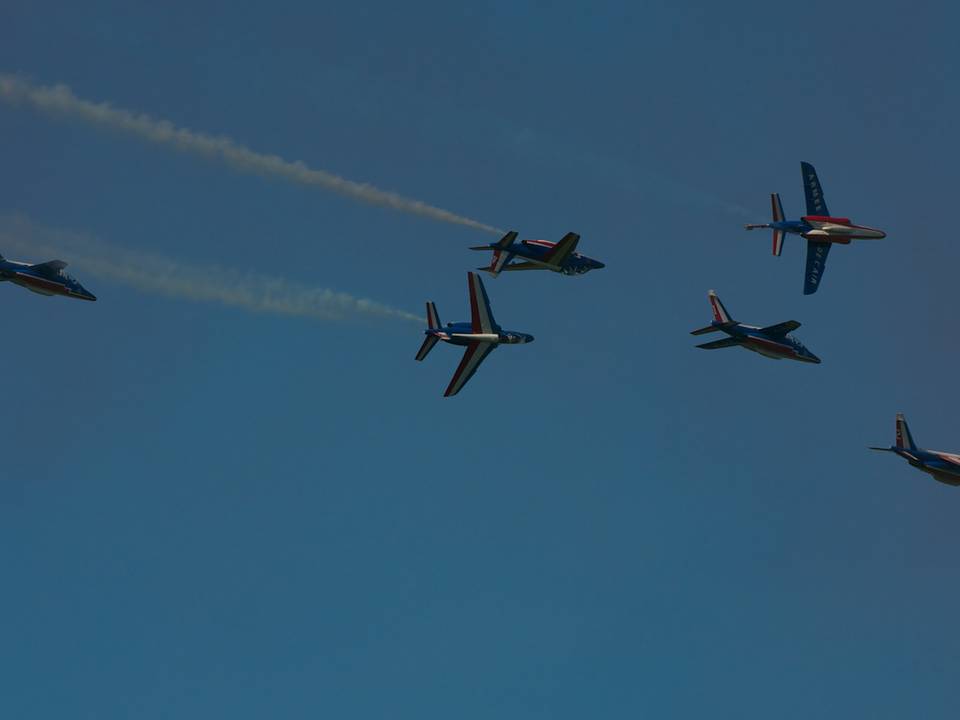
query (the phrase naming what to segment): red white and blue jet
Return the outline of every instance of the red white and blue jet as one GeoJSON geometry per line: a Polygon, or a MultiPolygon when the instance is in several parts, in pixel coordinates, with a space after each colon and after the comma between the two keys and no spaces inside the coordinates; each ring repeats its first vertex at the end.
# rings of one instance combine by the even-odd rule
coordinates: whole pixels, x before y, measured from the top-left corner
{"type": "Polygon", "coordinates": [[[439,340],[466,348],[463,357],[443,396],[451,396],[457,394],[471,378],[485,358],[501,344],[522,344],[532,342],[534,337],[528,334],[503,330],[495,321],[483,283],[477,273],[467,272],[471,311],[471,322],[448,323],[445,327],[441,325],[435,304],[431,302],[426,302],[427,322],[426,337],[416,356],[416,361],[422,361],[439,340]]]}
{"type": "Polygon", "coordinates": [[[74,278],[65,272],[66,262],[59,260],[54,260],[37,264],[24,263],[7,260],[0,256],[0,282],[8,281],[18,285],[38,294],[49,296],[58,295],[91,301],[95,301],[96,297],[88,291],[74,278]]]}
{"type": "Polygon", "coordinates": [[[509,231],[500,241],[486,245],[471,247],[471,250],[492,251],[493,255],[490,266],[478,268],[491,274],[495,277],[502,271],[535,270],[548,270],[568,275],[581,275],[591,270],[604,268],[605,264],[575,252],[580,237],[577,233],[569,232],[557,243],[544,240],[524,240],[519,243],[515,242],[518,235],[517,231],[509,231]]]}
{"type": "Polygon", "coordinates": [[[818,289],[824,272],[826,259],[832,244],[848,244],[855,239],[880,239],[886,236],[885,232],[877,229],[853,224],[849,218],[831,216],[825,202],[821,186],[814,168],[810,163],[801,162],[807,212],[800,220],[785,220],[779,194],[771,193],[771,202],[773,219],[771,223],[745,225],[745,229],[769,228],[773,230],[773,254],[779,256],[782,250],[785,234],[790,233],[799,235],[807,240],[807,254],[804,284],[804,294],[813,294],[818,289]]]}
{"type": "Polygon", "coordinates": [[[727,338],[699,345],[695,347],[709,350],[739,346],[773,359],[788,359],[818,364],[822,361],[811,352],[796,338],[788,334],[799,327],[801,323],[793,320],[765,327],[752,326],[733,321],[714,290],[709,290],[708,297],[713,311],[714,321],[708,326],[692,331],[691,334],[698,335],[720,331],[728,334],[727,338]]]}
{"type": "Polygon", "coordinates": [[[954,486],[960,485],[960,455],[938,451],[921,449],[915,444],[903,414],[899,412],[896,416],[896,444],[888,448],[880,447],[872,447],[868,449],[894,453],[907,460],[911,466],[929,474],[937,481],[954,486]]]}

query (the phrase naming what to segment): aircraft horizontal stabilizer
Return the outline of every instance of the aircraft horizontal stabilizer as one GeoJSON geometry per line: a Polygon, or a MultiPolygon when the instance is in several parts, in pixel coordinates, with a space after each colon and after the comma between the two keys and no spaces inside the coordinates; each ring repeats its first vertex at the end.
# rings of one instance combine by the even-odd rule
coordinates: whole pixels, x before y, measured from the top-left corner
{"type": "Polygon", "coordinates": [[[712,325],[701,328],[691,331],[691,335],[700,335],[720,331],[721,327],[718,325],[712,325]]]}
{"type": "Polygon", "coordinates": [[[416,356],[416,361],[423,361],[429,353],[431,351],[438,341],[438,337],[435,335],[427,335],[416,356]]]}

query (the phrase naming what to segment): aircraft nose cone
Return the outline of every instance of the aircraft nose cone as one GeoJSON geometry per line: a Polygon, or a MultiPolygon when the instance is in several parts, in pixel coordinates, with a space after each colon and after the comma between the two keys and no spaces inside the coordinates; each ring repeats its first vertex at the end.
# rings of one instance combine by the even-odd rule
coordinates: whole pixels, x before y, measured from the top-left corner
{"type": "Polygon", "coordinates": [[[529,343],[534,341],[534,336],[528,334],[526,335],[525,336],[525,342],[529,343]]]}
{"type": "Polygon", "coordinates": [[[597,261],[595,263],[595,268],[597,269],[601,269],[605,268],[605,263],[597,261]]]}

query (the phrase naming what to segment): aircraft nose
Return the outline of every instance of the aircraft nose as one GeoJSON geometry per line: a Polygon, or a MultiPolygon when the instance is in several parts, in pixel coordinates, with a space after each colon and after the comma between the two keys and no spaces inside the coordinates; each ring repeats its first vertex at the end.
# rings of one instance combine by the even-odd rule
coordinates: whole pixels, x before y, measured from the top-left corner
{"type": "Polygon", "coordinates": [[[525,337],[525,341],[526,343],[533,342],[535,338],[531,334],[527,334],[523,337],[525,337]]]}
{"type": "Polygon", "coordinates": [[[605,263],[599,261],[595,261],[595,268],[597,269],[601,269],[605,268],[605,263]]]}

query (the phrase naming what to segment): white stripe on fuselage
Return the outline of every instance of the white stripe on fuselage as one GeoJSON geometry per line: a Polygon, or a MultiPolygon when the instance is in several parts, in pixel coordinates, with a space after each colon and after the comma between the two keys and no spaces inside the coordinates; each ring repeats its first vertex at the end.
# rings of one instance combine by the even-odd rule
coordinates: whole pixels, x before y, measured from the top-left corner
{"type": "Polygon", "coordinates": [[[959,466],[957,472],[960,472],[960,455],[959,455],[937,451],[930,451],[930,452],[946,462],[959,466]]]}
{"type": "Polygon", "coordinates": [[[792,357],[797,355],[796,350],[793,346],[781,343],[757,336],[748,336],[744,343],[748,348],[766,356],[775,358],[792,357]],[[753,347],[751,343],[757,343],[758,346],[753,347]]]}
{"type": "Polygon", "coordinates": [[[811,220],[807,220],[806,221],[816,229],[805,234],[815,236],[822,235],[844,237],[855,239],[880,239],[885,237],[885,232],[864,226],[849,225],[831,222],[811,220]]]}
{"type": "Polygon", "coordinates": [[[499,342],[499,334],[482,334],[464,333],[453,333],[448,337],[452,338],[468,340],[472,342],[481,342],[494,343],[499,342]]]}

